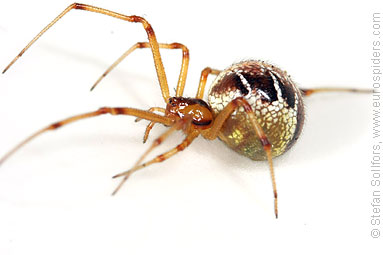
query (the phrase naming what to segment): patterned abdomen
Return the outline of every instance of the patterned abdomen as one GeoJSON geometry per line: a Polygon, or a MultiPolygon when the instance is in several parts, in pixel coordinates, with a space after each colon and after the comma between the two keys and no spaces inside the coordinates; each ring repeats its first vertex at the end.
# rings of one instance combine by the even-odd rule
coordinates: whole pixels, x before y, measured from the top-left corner
{"type": "MultiPolygon", "coordinates": [[[[216,116],[229,102],[238,97],[243,97],[250,103],[258,121],[272,146],[272,153],[273,157],[279,156],[291,147],[300,135],[304,120],[304,108],[301,93],[287,74],[283,71],[276,67],[261,61],[245,61],[233,65],[219,74],[213,84],[209,92],[208,102],[216,116]]],[[[267,159],[261,143],[254,130],[243,107],[239,107],[225,123],[220,132],[219,138],[235,151],[254,160],[265,160],[267,159]]]]}

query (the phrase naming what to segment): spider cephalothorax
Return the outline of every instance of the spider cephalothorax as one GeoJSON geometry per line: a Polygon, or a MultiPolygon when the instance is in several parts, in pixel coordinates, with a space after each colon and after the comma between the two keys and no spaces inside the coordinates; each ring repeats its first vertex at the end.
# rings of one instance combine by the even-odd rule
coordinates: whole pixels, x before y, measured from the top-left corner
{"type": "Polygon", "coordinates": [[[171,117],[185,118],[186,116],[190,116],[192,124],[201,129],[205,129],[210,127],[212,123],[213,119],[213,114],[210,107],[206,102],[201,99],[192,98],[176,97],[171,97],[166,107],[165,115],[171,117]]]}

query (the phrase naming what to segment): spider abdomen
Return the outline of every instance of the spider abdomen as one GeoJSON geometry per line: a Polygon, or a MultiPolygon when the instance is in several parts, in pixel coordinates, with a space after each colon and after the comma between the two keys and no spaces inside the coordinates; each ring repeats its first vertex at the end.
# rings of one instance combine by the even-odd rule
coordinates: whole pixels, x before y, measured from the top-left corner
{"type": "MultiPolygon", "coordinates": [[[[301,93],[294,83],[286,73],[278,68],[262,61],[256,61],[251,60],[238,63],[221,72],[213,83],[209,92],[208,101],[215,115],[216,115],[228,104],[236,98],[241,97],[245,98],[249,103],[256,116],[258,122],[264,131],[268,139],[272,146],[272,156],[275,157],[281,155],[291,147],[300,135],[304,120],[304,107],[301,93]]],[[[219,134],[219,138],[235,151],[254,160],[266,160],[267,158],[262,145],[243,107],[240,107],[226,120],[219,134]]]]}

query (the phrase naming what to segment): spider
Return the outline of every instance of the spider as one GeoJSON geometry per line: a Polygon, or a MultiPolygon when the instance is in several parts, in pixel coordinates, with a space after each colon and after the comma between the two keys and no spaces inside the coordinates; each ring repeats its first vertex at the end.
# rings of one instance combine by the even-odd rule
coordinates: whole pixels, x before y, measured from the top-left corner
{"type": "Polygon", "coordinates": [[[303,97],[319,92],[337,91],[366,93],[372,91],[359,89],[331,88],[303,89],[298,88],[286,72],[275,66],[262,61],[249,60],[236,63],[224,70],[219,70],[207,67],[201,72],[200,80],[196,95],[192,98],[183,96],[189,61],[189,49],[181,43],[158,43],[152,26],[143,18],[139,16],[129,16],[86,4],[72,3],[28,43],[26,47],[17,55],[3,71],[4,74],[25,52],[28,48],[69,11],[74,9],[103,14],[133,23],[141,23],[147,34],[148,42],[139,42],[135,44],[107,69],[91,88],[92,91],[100,81],[116,66],[126,57],[136,49],[150,48],[152,53],[159,84],[166,107],[153,107],[147,110],[143,110],[127,107],[102,107],[95,111],[77,115],[51,124],[28,137],[0,159],[0,165],[21,147],[36,137],[47,131],[54,130],[73,122],[80,120],[105,114],[118,115],[128,115],[136,117],[136,121],[143,119],[150,121],[144,133],[144,144],[147,140],[150,132],[155,124],[162,124],[170,128],[157,138],[138,160],[132,168],[116,175],[112,178],[122,177],[121,181],[112,194],[116,194],[131,174],[152,164],[162,162],[182,151],[194,141],[200,135],[206,139],[211,140],[218,138],[228,145],[233,150],[253,160],[267,160],[270,172],[274,198],[274,215],[278,219],[278,197],[273,162],[273,158],[282,154],[292,147],[300,135],[304,121],[304,112],[303,97]],[[174,97],[170,95],[166,76],[159,49],[182,49],[182,64],[174,97]],[[159,146],[164,140],[177,130],[183,131],[186,136],[183,141],[170,150],[147,161],[143,161],[154,148],[159,146]],[[208,103],[203,100],[208,75],[217,76],[208,93],[208,103]]]}

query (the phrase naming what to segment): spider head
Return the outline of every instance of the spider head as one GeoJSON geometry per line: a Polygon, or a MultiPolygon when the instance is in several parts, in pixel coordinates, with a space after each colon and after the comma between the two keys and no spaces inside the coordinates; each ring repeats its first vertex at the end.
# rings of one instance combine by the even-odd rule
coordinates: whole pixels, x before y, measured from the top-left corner
{"type": "Polygon", "coordinates": [[[166,116],[178,118],[192,117],[192,124],[196,127],[203,129],[210,127],[213,121],[213,114],[210,107],[206,102],[200,99],[193,98],[175,97],[171,97],[168,102],[166,108],[166,113],[165,111],[166,116]]]}

